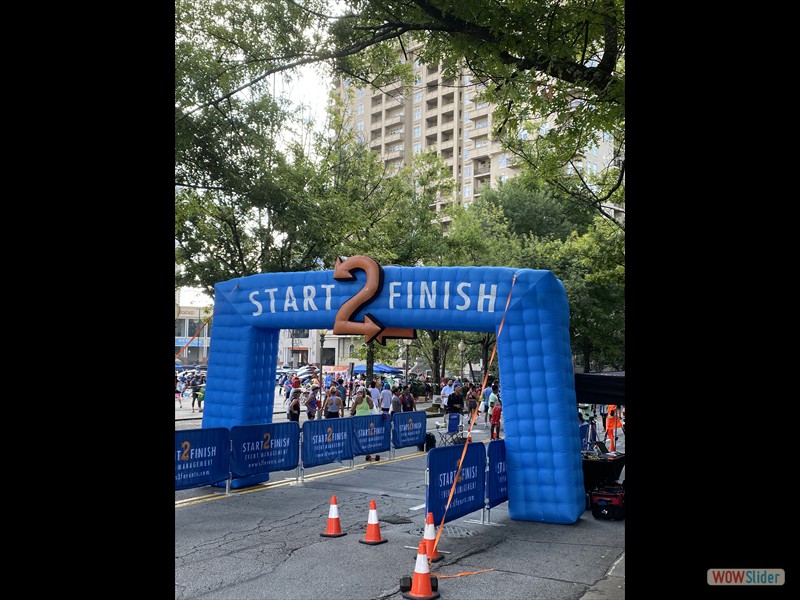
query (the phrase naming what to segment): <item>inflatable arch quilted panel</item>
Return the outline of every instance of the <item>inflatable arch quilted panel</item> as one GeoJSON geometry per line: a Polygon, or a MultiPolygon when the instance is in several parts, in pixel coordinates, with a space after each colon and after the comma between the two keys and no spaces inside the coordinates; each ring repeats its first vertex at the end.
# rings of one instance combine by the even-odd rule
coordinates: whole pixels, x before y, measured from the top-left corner
{"type": "MultiPolygon", "coordinates": [[[[351,267],[346,281],[338,264],[336,271],[259,274],[218,283],[215,287],[215,311],[203,427],[228,427],[272,422],[279,329],[333,329],[338,319],[358,323],[377,323],[389,333],[394,328],[497,332],[504,317],[498,343],[498,359],[504,415],[508,473],[509,512],[512,519],[566,524],[576,522],[585,510],[582,468],[577,429],[575,390],[569,336],[569,308],[563,285],[550,271],[496,267],[382,267],[367,257],[350,257],[344,265],[375,263],[375,268],[351,267]]],[[[267,480],[266,474],[233,481],[234,488],[267,480]]]]}

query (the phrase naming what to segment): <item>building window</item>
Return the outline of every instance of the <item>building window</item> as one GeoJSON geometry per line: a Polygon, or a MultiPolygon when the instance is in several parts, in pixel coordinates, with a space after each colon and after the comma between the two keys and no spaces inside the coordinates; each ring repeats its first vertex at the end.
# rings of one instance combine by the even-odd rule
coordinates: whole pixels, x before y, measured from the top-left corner
{"type": "Polygon", "coordinates": [[[356,130],[359,131],[363,131],[364,129],[364,121],[362,120],[360,120],[356,122],[356,130]]]}
{"type": "Polygon", "coordinates": [[[465,160],[467,160],[469,155],[469,149],[467,148],[465,148],[463,154],[464,161],[465,160]]]}
{"type": "Polygon", "coordinates": [[[466,177],[471,177],[472,173],[471,165],[465,165],[463,169],[463,176],[466,177]]]}
{"type": "Polygon", "coordinates": [[[465,92],[464,95],[463,101],[465,104],[469,102],[470,94],[470,92],[465,92]]]}
{"type": "Polygon", "coordinates": [[[465,142],[468,141],[469,137],[469,130],[464,130],[464,140],[465,142]]]}
{"type": "Polygon", "coordinates": [[[546,136],[549,131],[551,126],[547,123],[543,123],[539,128],[539,132],[541,136],[546,136]]]}
{"type": "Polygon", "coordinates": [[[488,139],[484,139],[482,140],[476,140],[475,145],[476,149],[479,148],[484,147],[489,145],[489,143],[488,139]]]}
{"type": "Polygon", "coordinates": [[[471,83],[471,75],[467,74],[465,74],[464,77],[464,85],[470,85],[471,83]]]}
{"type": "Polygon", "coordinates": [[[289,336],[293,339],[300,339],[309,337],[309,329],[295,329],[289,331],[289,336]]]}
{"type": "Polygon", "coordinates": [[[416,154],[420,153],[421,151],[421,143],[419,142],[413,144],[413,153],[416,154]]]}
{"type": "Polygon", "coordinates": [[[475,108],[478,109],[482,109],[488,107],[489,102],[482,102],[478,104],[477,104],[475,108]]]}
{"type": "Polygon", "coordinates": [[[421,118],[421,108],[415,108],[413,112],[413,120],[420,120],[421,118]]]}
{"type": "Polygon", "coordinates": [[[399,144],[395,145],[390,148],[390,152],[398,152],[403,151],[404,147],[403,144],[399,144]]]}
{"type": "Polygon", "coordinates": [[[501,168],[507,167],[510,165],[510,161],[508,155],[504,154],[499,157],[498,162],[498,167],[501,168]]]}
{"type": "Polygon", "coordinates": [[[472,196],[472,186],[470,183],[466,183],[463,187],[463,197],[467,198],[472,196]]]}
{"type": "Polygon", "coordinates": [[[418,103],[422,101],[422,92],[420,91],[421,92],[416,92],[413,97],[413,99],[414,103],[418,103]]]}
{"type": "Polygon", "coordinates": [[[365,94],[365,90],[363,88],[359,88],[357,91],[357,98],[359,99],[363,98],[365,94]]]}
{"type": "Polygon", "coordinates": [[[529,136],[528,131],[524,129],[519,131],[518,135],[518,139],[523,140],[527,140],[529,136]]]}
{"type": "Polygon", "coordinates": [[[186,325],[186,319],[181,318],[175,320],[175,337],[188,337],[186,331],[187,330],[186,325]]]}
{"type": "Polygon", "coordinates": [[[506,183],[508,179],[508,175],[506,174],[502,174],[499,176],[499,180],[501,184],[504,183],[506,183]]]}
{"type": "Polygon", "coordinates": [[[421,74],[417,73],[415,76],[414,82],[416,86],[417,85],[420,84],[422,80],[421,74]]]}
{"type": "Polygon", "coordinates": [[[469,121],[469,111],[464,110],[464,123],[468,123],[469,121]]]}
{"type": "Polygon", "coordinates": [[[421,126],[419,125],[413,127],[413,137],[416,138],[420,137],[421,135],[421,126]]]}
{"type": "Polygon", "coordinates": [[[360,115],[364,114],[364,103],[360,103],[357,105],[357,109],[356,114],[360,115]]]}
{"type": "Polygon", "coordinates": [[[476,128],[483,128],[488,126],[488,120],[481,120],[483,121],[478,121],[476,124],[476,128]]]}

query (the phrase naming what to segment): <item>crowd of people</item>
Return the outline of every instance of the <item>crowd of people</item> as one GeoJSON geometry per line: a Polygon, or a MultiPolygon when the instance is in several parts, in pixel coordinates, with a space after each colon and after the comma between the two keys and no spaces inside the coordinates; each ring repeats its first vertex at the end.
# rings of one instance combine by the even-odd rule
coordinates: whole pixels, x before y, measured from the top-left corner
{"type": "Polygon", "coordinates": [[[175,372],[175,400],[178,402],[181,409],[183,400],[191,398],[191,403],[192,413],[197,412],[203,413],[202,404],[204,397],[206,382],[206,374],[201,370],[192,371],[179,374],[175,372]]]}
{"type": "Polygon", "coordinates": [[[397,412],[404,412],[417,410],[416,400],[411,389],[411,384],[393,384],[382,379],[374,379],[368,383],[362,378],[356,378],[346,383],[343,378],[334,379],[330,378],[323,384],[315,377],[310,378],[304,385],[297,376],[285,376],[277,383],[283,394],[288,420],[299,422],[301,413],[305,412],[307,419],[312,420],[322,418],[342,418],[346,416],[357,416],[386,413],[390,416],[397,412]]]}

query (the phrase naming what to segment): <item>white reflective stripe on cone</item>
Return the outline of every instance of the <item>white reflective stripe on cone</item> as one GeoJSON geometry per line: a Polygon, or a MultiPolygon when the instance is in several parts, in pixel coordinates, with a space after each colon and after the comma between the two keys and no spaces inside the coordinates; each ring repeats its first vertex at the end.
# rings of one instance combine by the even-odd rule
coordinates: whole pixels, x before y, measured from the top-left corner
{"type": "Polygon", "coordinates": [[[422,554],[418,553],[415,567],[414,572],[417,573],[425,574],[429,573],[427,554],[422,554]]]}

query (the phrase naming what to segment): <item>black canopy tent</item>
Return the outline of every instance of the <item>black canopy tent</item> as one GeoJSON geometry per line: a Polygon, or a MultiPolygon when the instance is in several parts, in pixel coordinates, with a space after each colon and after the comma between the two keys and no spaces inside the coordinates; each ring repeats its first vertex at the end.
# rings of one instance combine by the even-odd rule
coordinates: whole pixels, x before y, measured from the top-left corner
{"type": "Polygon", "coordinates": [[[578,404],[610,404],[625,405],[625,371],[619,372],[578,373],[574,374],[576,398],[578,404]]]}

